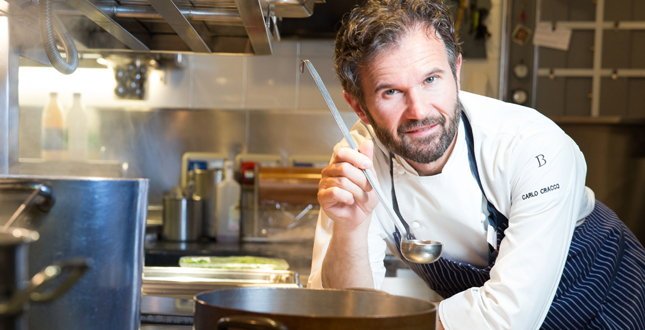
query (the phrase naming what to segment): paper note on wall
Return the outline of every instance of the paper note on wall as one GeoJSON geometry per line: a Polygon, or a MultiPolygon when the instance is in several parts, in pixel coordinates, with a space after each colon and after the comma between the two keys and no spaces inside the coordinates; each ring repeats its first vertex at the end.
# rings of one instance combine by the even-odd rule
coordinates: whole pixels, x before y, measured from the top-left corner
{"type": "Polygon", "coordinates": [[[534,35],[533,43],[538,46],[553,48],[561,50],[568,50],[572,32],[570,28],[559,27],[549,22],[542,22],[538,23],[534,35]]]}

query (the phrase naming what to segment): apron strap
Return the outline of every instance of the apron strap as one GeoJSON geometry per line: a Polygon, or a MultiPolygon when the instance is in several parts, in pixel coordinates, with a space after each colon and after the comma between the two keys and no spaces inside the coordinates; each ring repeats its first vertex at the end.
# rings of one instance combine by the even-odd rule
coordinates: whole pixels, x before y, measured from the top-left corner
{"type": "MultiPolygon", "coordinates": [[[[394,185],[393,172],[393,160],[394,156],[390,151],[389,158],[390,171],[391,185],[391,192],[393,207],[394,211],[404,227],[406,231],[407,235],[406,239],[415,239],[414,235],[410,232],[409,224],[405,221],[400,212],[397,199],[394,185]]],[[[401,234],[395,225],[395,232],[401,234]]]]}
{"type": "Polygon", "coordinates": [[[508,221],[494,206],[487,197],[482,185],[474,152],[474,146],[472,128],[468,118],[462,110],[461,117],[464,123],[465,137],[467,143],[469,164],[472,173],[475,178],[482,193],[487,203],[488,219],[488,236],[487,238],[489,250],[489,260],[495,260],[497,255],[497,250],[502,234],[497,232],[502,231],[508,226],[508,221]]]}

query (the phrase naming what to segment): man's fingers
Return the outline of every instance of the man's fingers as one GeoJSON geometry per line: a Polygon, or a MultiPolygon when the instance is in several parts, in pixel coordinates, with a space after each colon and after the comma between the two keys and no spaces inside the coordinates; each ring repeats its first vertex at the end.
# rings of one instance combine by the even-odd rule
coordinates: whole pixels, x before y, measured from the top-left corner
{"type": "Polygon", "coordinates": [[[366,147],[368,152],[371,152],[369,156],[358,151],[347,147],[343,147],[337,149],[334,154],[332,163],[341,163],[345,162],[350,164],[357,168],[362,169],[372,168],[371,149],[368,147],[366,147]]]}
{"type": "MultiPolygon", "coordinates": [[[[371,187],[367,181],[364,174],[361,169],[357,168],[351,164],[345,162],[341,163],[335,163],[331,164],[322,170],[321,174],[323,178],[344,178],[361,189],[365,191],[370,191],[371,187]]],[[[342,186],[347,185],[348,182],[342,181],[338,182],[338,186],[342,186]]]]}
{"type": "Polygon", "coordinates": [[[325,177],[319,181],[319,192],[325,190],[330,190],[326,193],[333,195],[336,200],[345,204],[352,204],[355,202],[366,202],[368,197],[368,196],[363,186],[360,186],[346,177],[325,177]]]}

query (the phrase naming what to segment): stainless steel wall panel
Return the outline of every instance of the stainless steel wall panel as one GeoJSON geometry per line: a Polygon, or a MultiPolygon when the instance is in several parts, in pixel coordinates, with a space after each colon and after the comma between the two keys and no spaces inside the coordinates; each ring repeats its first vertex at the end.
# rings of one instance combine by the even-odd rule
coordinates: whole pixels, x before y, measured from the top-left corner
{"type": "Polygon", "coordinates": [[[581,31],[576,29],[572,34],[569,49],[566,53],[567,59],[567,68],[589,68],[593,67],[593,59],[594,51],[593,53],[594,41],[594,32],[587,30],[581,31]]]}
{"type": "MultiPolygon", "coordinates": [[[[628,118],[643,118],[643,114],[645,111],[645,78],[638,79],[634,78],[628,80],[628,99],[627,104],[628,108],[626,112],[628,118]]],[[[645,148],[645,140],[641,140],[642,145],[643,143],[643,148],[645,148]]]]}
{"type": "Polygon", "coordinates": [[[10,18],[0,14],[0,174],[6,174],[10,173],[12,165],[17,161],[18,155],[18,119],[19,115],[18,102],[18,69],[19,57],[13,39],[15,30],[10,24],[10,18]]]}
{"type": "MultiPolygon", "coordinates": [[[[602,67],[611,69],[616,68],[622,68],[630,62],[631,53],[630,51],[631,45],[630,40],[632,31],[614,30],[607,30],[604,31],[602,67]]],[[[645,58],[645,53],[641,55],[645,58]]]]}
{"type": "MultiPolygon", "coordinates": [[[[631,13],[634,0],[613,0],[609,1],[605,1],[604,16],[605,21],[616,21],[625,20],[625,18],[631,17],[631,13]]],[[[643,1],[637,0],[638,3],[643,1]]]]}
{"type": "MultiPolygon", "coordinates": [[[[341,136],[330,114],[324,111],[312,112],[233,110],[201,109],[197,110],[175,109],[154,109],[150,111],[126,111],[118,109],[98,109],[100,150],[89,150],[94,159],[98,158],[113,164],[126,163],[128,168],[120,174],[129,177],[144,177],[150,179],[150,194],[149,199],[152,204],[160,204],[162,194],[180,183],[181,157],[184,152],[205,152],[222,153],[232,159],[241,152],[249,153],[272,154],[281,156],[286,165],[289,155],[331,155],[333,145],[340,140],[341,136]]],[[[21,132],[21,157],[38,157],[40,153],[40,140],[31,136],[39,136],[40,118],[40,108],[23,108],[22,113],[29,115],[22,118],[20,127],[32,127],[21,132]]],[[[76,164],[70,163],[68,169],[63,168],[64,163],[57,163],[55,168],[48,168],[46,174],[57,174],[52,172],[70,173],[76,164]]],[[[347,124],[351,126],[357,119],[355,113],[342,113],[347,124]]],[[[25,166],[25,170],[35,175],[36,166],[25,166]]]]}
{"type": "Polygon", "coordinates": [[[569,5],[568,12],[568,19],[572,21],[591,21],[595,20],[595,14],[596,6],[595,1],[585,0],[570,0],[565,2],[569,5]]]}
{"type": "Polygon", "coordinates": [[[552,79],[545,77],[540,77],[537,81],[537,94],[545,96],[537,99],[537,109],[546,116],[561,116],[565,114],[564,106],[565,80],[561,78],[556,78],[552,79]]]}
{"type": "Polygon", "coordinates": [[[540,48],[539,59],[540,67],[545,68],[561,68],[567,66],[567,53],[560,50],[553,49],[549,48],[540,48]]]}
{"type": "Polygon", "coordinates": [[[600,107],[603,111],[603,115],[612,116],[626,116],[628,108],[627,106],[628,98],[628,79],[624,78],[619,78],[615,79],[609,78],[603,78],[601,81],[602,86],[600,98],[600,107]]]}
{"type": "Polygon", "coordinates": [[[645,21],[645,1],[636,0],[638,1],[633,1],[631,12],[631,14],[632,20],[643,21],[645,21]]]}
{"type": "MultiPolygon", "coordinates": [[[[542,5],[540,9],[541,21],[559,21],[568,19],[568,4],[566,1],[558,0],[541,0],[542,5]]],[[[527,8],[528,12],[526,13],[530,16],[534,15],[534,11],[529,8],[527,8]]],[[[530,7],[529,3],[531,4],[535,4],[535,2],[524,3],[525,7],[530,7]]]]}
{"type": "MultiPolygon", "coordinates": [[[[631,53],[630,62],[631,68],[638,69],[645,69],[645,31],[632,31],[631,36],[631,40],[630,45],[631,53]]],[[[645,5],[643,9],[645,12],[645,5]]]]}
{"type": "MultiPolygon", "coordinates": [[[[592,81],[588,78],[567,78],[565,85],[565,102],[564,115],[571,116],[590,116],[591,103],[592,81]]],[[[550,97],[547,95],[542,95],[542,97],[550,97]]]]}
{"type": "MultiPolygon", "coordinates": [[[[333,119],[330,114],[324,112],[291,114],[286,112],[272,112],[252,111],[249,123],[249,153],[270,153],[285,156],[296,154],[331,154],[333,145],[343,137],[340,132],[335,126],[333,119]]],[[[343,114],[346,123],[351,126],[357,118],[352,112],[343,114]]]]}

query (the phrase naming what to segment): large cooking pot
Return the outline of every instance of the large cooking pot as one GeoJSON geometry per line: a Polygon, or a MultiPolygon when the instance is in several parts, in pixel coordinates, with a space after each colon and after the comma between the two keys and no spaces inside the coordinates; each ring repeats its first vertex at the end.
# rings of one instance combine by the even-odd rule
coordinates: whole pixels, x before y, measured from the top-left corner
{"type": "Polygon", "coordinates": [[[325,290],[294,288],[232,288],[200,293],[195,296],[195,305],[194,326],[195,330],[239,328],[252,329],[349,329],[353,330],[368,329],[435,329],[435,305],[429,302],[417,299],[392,295],[383,292],[370,290],[325,290]]]}
{"type": "Polygon", "coordinates": [[[138,329],[141,282],[148,184],[147,179],[122,179],[22,176],[0,177],[0,226],[9,219],[18,206],[34,194],[32,189],[19,189],[15,187],[36,187],[41,183],[51,188],[51,194],[55,202],[46,213],[39,207],[31,207],[11,225],[38,231],[41,239],[30,244],[29,263],[30,271],[40,270],[56,261],[78,258],[87,260],[90,267],[84,276],[63,296],[47,304],[32,305],[26,313],[30,329],[138,329]]]}
{"type": "Polygon", "coordinates": [[[28,329],[23,313],[27,308],[29,302],[44,303],[51,301],[63,295],[87,270],[87,265],[84,260],[68,260],[47,266],[32,277],[28,279],[28,245],[34,242],[39,238],[37,232],[20,228],[0,228],[0,278],[0,329],[7,330],[15,330],[28,329]]]}

